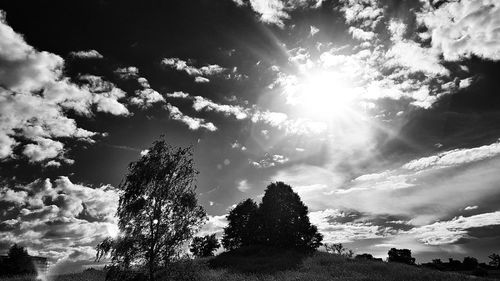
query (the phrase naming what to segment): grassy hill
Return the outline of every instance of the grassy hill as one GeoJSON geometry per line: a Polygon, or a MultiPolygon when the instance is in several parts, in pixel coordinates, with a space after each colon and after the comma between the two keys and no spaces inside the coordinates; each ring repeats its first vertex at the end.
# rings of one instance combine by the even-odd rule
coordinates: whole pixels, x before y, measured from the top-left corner
{"type": "MultiPolygon", "coordinates": [[[[335,255],[319,252],[309,256],[303,256],[290,252],[266,255],[244,254],[222,254],[217,257],[178,262],[167,269],[161,270],[157,276],[157,281],[255,281],[289,281],[293,280],[316,281],[412,281],[428,281],[499,280],[478,277],[452,272],[442,272],[403,264],[354,260],[335,255]]],[[[50,279],[54,281],[105,281],[105,275],[102,271],[90,270],[81,273],[56,276],[50,279]]],[[[0,279],[2,281],[23,281],[34,280],[31,278],[14,278],[10,279],[0,279]]],[[[121,276],[118,281],[126,281],[121,276]]]]}

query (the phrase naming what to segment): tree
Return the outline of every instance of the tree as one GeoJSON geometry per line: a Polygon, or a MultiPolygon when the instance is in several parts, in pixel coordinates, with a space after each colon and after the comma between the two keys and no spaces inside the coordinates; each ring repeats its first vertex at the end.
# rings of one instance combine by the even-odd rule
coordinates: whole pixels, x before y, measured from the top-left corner
{"type": "Polygon", "coordinates": [[[294,192],[290,186],[282,182],[278,182],[268,185],[258,210],[258,217],[260,224],[258,242],[264,245],[279,248],[292,248],[309,251],[317,249],[320,245],[323,237],[318,231],[316,227],[310,223],[308,215],[308,209],[301,200],[298,194],[294,192]]]}
{"type": "Polygon", "coordinates": [[[34,264],[26,249],[20,245],[14,244],[9,250],[7,258],[2,262],[2,266],[1,275],[17,275],[32,274],[37,272],[34,264]]]}
{"type": "Polygon", "coordinates": [[[411,265],[415,264],[415,260],[416,259],[411,256],[411,250],[407,249],[401,249],[391,248],[388,253],[388,261],[391,262],[398,262],[407,264],[411,265]]]}
{"type": "Polygon", "coordinates": [[[211,234],[213,235],[207,235],[203,237],[194,237],[190,247],[190,251],[192,252],[194,256],[199,257],[207,257],[212,256],[214,255],[214,251],[218,249],[220,246],[218,239],[217,239],[215,234],[211,234]]]}
{"type": "Polygon", "coordinates": [[[247,199],[247,200],[240,202],[236,207],[231,210],[227,216],[228,224],[224,229],[224,235],[223,233],[222,243],[225,249],[230,250],[255,244],[258,226],[257,217],[256,217],[258,208],[257,204],[251,199],[247,199]]]}
{"type": "Polygon", "coordinates": [[[475,269],[478,265],[479,264],[477,259],[473,257],[464,257],[462,264],[463,268],[466,270],[471,270],[475,269]]]}
{"type": "Polygon", "coordinates": [[[127,267],[132,263],[145,265],[148,270],[149,280],[153,280],[155,270],[158,265],[167,265],[178,252],[182,243],[191,238],[194,233],[196,227],[200,225],[206,217],[204,210],[197,202],[194,182],[197,172],[194,167],[194,162],[191,148],[173,148],[162,138],[156,141],[146,154],[136,161],[131,163],[127,174],[119,187],[121,191],[117,213],[119,219],[118,223],[121,235],[119,239],[104,241],[97,248],[99,257],[104,255],[100,252],[106,253],[110,252],[116,264],[127,267]]]}
{"type": "Polygon", "coordinates": [[[498,269],[500,269],[500,255],[495,253],[494,253],[487,257],[491,258],[490,259],[490,260],[489,264],[494,267],[498,269]]]}
{"type": "Polygon", "coordinates": [[[326,252],[333,254],[344,256],[350,258],[352,258],[354,254],[354,252],[350,249],[345,248],[342,243],[338,243],[328,244],[327,243],[323,244],[324,247],[326,252]]]}

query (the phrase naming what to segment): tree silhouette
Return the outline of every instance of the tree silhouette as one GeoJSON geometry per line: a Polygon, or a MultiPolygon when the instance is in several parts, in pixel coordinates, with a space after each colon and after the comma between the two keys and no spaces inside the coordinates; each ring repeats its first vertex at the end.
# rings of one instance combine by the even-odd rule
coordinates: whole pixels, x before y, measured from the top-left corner
{"type": "Polygon", "coordinates": [[[195,190],[194,180],[197,172],[194,168],[194,163],[191,148],[172,148],[163,137],[152,145],[148,153],[129,165],[129,171],[120,185],[121,193],[117,213],[121,235],[117,240],[104,241],[98,246],[98,257],[103,255],[99,251],[110,252],[115,262],[125,267],[133,263],[145,264],[148,269],[149,280],[153,280],[155,271],[158,265],[167,265],[178,252],[182,243],[192,237],[196,226],[200,225],[206,215],[202,207],[198,205],[195,190]]]}
{"type": "Polygon", "coordinates": [[[14,244],[9,250],[8,254],[7,259],[4,260],[0,266],[1,270],[0,271],[0,275],[17,275],[32,274],[37,272],[34,264],[26,249],[20,245],[14,244]]]}
{"type": "Polygon", "coordinates": [[[256,238],[258,226],[257,217],[256,217],[258,208],[257,204],[251,199],[247,199],[241,202],[234,208],[230,211],[227,217],[228,222],[228,226],[224,228],[224,234],[222,239],[222,243],[225,249],[230,250],[254,244],[256,242],[256,238]]]}
{"type": "Polygon", "coordinates": [[[261,244],[268,246],[279,248],[293,248],[307,251],[316,249],[321,245],[322,235],[318,232],[316,227],[310,223],[308,215],[308,208],[301,200],[298,194],[294,192],[290,186],[282,182],[277,182],[268,185],[258,210],[258,217],[260,224],[258,239],[261,244]]]}
{"type": "Polygon", "coordinates": [[[415,264],[415,260],[416,259],[411,256],[411,250],[407,249],[401,249],[391,248],[388,253],[388,261],[391,262],[398,262],[412,265],[415,264]]]}
{"type": "Polygon", "coordinates": [[[195,257],[207,257],[212,256],[214,255],[214,251],[218,249],[220,246],[219,242],[217,239],[215,234],[211,234],[213,235],[207,235],[203,237],[194,237],[190,247],[190,251],[192,252],[195,257]]]}
{"type": "Polygon", "coordinates": [[[476,268],[478,265],[479,264],[477,259],[473,257],[464,257],[462,264],[463,268],[463,269],[467,270],[471,270],[476,268]]]}
{"type": "Polygon", "coordinates": [[[494,267],[498,269],[500,269],[500,255],[495,253],[492,254],[488,256],[490,260],[489,264],[494,267]]]}

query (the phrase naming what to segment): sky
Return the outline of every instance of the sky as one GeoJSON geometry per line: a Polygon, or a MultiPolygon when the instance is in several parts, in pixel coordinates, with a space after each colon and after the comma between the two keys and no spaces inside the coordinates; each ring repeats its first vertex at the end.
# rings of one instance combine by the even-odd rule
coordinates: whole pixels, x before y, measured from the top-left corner
{"type": "Polygon", "coordinates": [[[198,171],[197,198],[210,217],[200,233],[222,233],[227,212],[246,197],[259,202],[267,185],[278,180],[291,185],[309,208],[310,219],[319,229],[327,243],[341,243],[357,252],[385,258],[390,247],[411,249],[418,262],[472,256],[487,263],[489,254],[500,251],[500,84],[500,4],[497,0],[427,1],[364,0],[265,0],[113,1],[107,0],[61,1],[21,0],[0,2],[0,251],[4,252],[15,242],[27,247],[31,254],[50,257],[54,272],[74,271],[93,264],[95,245],[105,237],[118,235],[115,213],[119,197],[117,189],[130,162],[138,160],[161,134],[174,146],[192,146],[198,171]]]}

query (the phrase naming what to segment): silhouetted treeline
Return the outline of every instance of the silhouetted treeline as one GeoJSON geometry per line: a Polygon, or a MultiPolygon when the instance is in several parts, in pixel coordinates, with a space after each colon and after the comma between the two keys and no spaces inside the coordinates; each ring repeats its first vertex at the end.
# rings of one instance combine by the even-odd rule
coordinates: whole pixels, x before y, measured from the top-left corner
{"type": "Polygon", "coordinates": [[[7,256],[0,256],[0,276],[19,275],[32,274],[36,274],[36,269],[33,261],[24,247],[15,244],[10,248],[7,256]]]}

